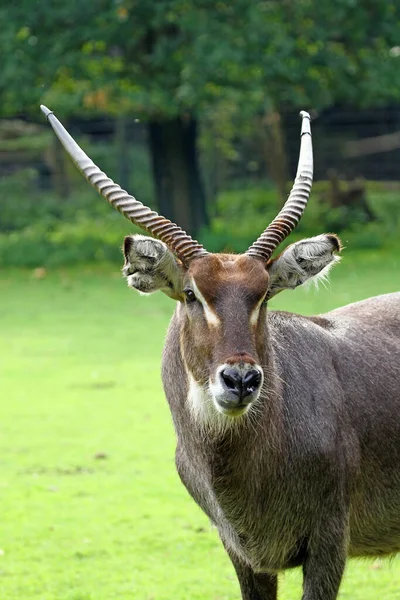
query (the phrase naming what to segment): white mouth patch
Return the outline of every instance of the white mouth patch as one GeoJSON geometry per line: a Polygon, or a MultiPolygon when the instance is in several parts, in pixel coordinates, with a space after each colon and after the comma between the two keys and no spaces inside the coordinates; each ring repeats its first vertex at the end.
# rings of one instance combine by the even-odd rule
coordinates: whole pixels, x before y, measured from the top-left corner
{"type": "Polygon", "coordinates": [[[201,386],[190,373],[188,374],[189,380],[188,405],[193,419],[197,426],[204,430],[204,434],[212,432],[217,435],[223,434],[233,427],[237,426],[241,418],[232,418],[224,414],[218,410],[215,403],[211,392],[207,386],[201,386]]]}
{"type": "MultiPolygon", "coordinates": [[[[223,433],[233,427],[237,426],[243,417],[252,410],[252,405],[256,404],[260,395],[260,391],[241,414],[236,414],[233,408],[231,415],[228,411],[224,411],[214,398],[225,393],[219,374],[223,370],[232,365],[224,364],[217,369],[215,381],[209,381],[208,385],[204,386],[198,383],[190,372],[188,372],[189,385],[188,396],[188,403],[189,409],[194,420],[199,426],[208,430],[212,429],[215,433],[223,433]]],[[[245,364],[236,367],[245,372],[250,368],[259,370],[262,377],[260,387],[261,392],[263,382],[263,374],[261,368],[257,366],[245,364]]]]}
{"type": "Polygon", "coordinates": [[[213,406],[212,397],[207,388],[199,384],[194,378],[190,372],[189,375],[189,382],[188,401],[191,412],[195,419],[203,421],[208,419],[213,410],[213,406]]]}

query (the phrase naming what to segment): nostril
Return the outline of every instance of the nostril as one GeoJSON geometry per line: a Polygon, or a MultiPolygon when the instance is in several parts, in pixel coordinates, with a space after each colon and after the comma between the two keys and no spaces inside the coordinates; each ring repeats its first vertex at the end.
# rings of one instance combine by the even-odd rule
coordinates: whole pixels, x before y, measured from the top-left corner
{"type": "Polygon", "coordinates": [[[226,367],[220,374],[222,380],[226,389],[231,393],[239,397],[240,401],[246,397],[251,395],[259,388],[261,381],[261,374],[259,370],[253,369],[247,371],[243,374],[237,369],[230,367],[226,367]]]}
{"type": "Polygon", "coordinates": [[[249,394],[254,392],[259,386],[261,382],[261,373],[257,370],[254,369],[249,371],[244,375],[243,380],[243,387],[245,394],[249,394]]]}
{"type": "Polygon", "coordinates": [[[225,368],[221,373],[221,378],[223,379],[224,383],[229,390],[237,394],[241,394],[242,382],[242,377],[236,369],[230,368],[225,368]]]}

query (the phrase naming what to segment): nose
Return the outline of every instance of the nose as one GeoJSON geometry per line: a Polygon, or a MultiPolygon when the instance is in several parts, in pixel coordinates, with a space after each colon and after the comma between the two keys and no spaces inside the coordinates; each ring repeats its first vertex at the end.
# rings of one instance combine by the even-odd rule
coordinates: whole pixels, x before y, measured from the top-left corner
{"type": "Polygon", "coordinates": [[[231,393],[237,396],[240,402],[244,400],[248,396],[254,393],[259,388],[261,381],[261,372],[255,369],[251,369],[244,372],[239,371],[237,368],[231,367],[226,367],[220,374],[222,380],[224,385],[229,391],[231,393]]]}

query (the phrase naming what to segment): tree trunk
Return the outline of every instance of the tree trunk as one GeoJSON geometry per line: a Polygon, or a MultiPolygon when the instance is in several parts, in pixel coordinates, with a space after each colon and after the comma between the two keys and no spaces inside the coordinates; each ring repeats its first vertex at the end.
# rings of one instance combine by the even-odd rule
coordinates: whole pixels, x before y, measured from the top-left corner
{"type": "Polygon", "coordinates": [[[201,179],[196,145],[197,137],[197,121],[192,118],[183,124],[183,139],[184,149],[186,157],[188,170],[190,191],[190,203],[192,212],[194,216],[194,231],[196,232],[203,226],[209,225],[209,220],[207,210],[204,188],[201,179]]]}
{"type": "Polygon", "coordinates": [[[149,139],[154,179],[159,212],[164,216],[175,222],[191,235],[195,235],[203,225],[208,224],[205,197],[198,164],[196,144],[197,134],[197,125],[196,120],[190,117],[186,119],[179,117],[166,121],[153,121],[149,123],[149,139]]]}
{"type": "Polygon", "coordinates": [[[265,158],[270,176],[276,186],[278,194],[278,205],[277,207],[280,211],[287,198],[287,194],[288,170],[284,139],[284,135],[282,129],[280,113],[274,110],[265,114],[261,121],[260,131],[263,137],[262,144],[265,158]]]}

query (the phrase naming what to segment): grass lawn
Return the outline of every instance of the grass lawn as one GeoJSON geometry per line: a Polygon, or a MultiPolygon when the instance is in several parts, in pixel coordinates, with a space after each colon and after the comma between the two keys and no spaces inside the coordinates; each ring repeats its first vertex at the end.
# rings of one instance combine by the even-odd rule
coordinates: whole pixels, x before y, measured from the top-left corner
{"type": "MultiPolygon", "coordinates": [[[[145,299],[128,290],[113,266],[50,271],[40,280],[27,271],[2,271],[0,285],[0,497],[1,515],[0,538],[0,598],[6,600],[108,600],[113,598],[143,600],[239,600],[239,590],[233,570],[214,530],[183,488],[174,469],[174,434],[159,375],[160,356],[166,329],[174,302],[160,295],[145,299]]],[[[290,291],[277,297],[271,306],[306,313],[321,312],[348,302],[399,289],[399,253],[346,253],[342,263],[333,273],[329,289],[290,291]]],[[[339,598],[357,600],[400,599],[400,562],[350,561],[339,598]]],[[[280,599],[301,598],[301,574],[295,570],[282,577],[280,599]]]]}

